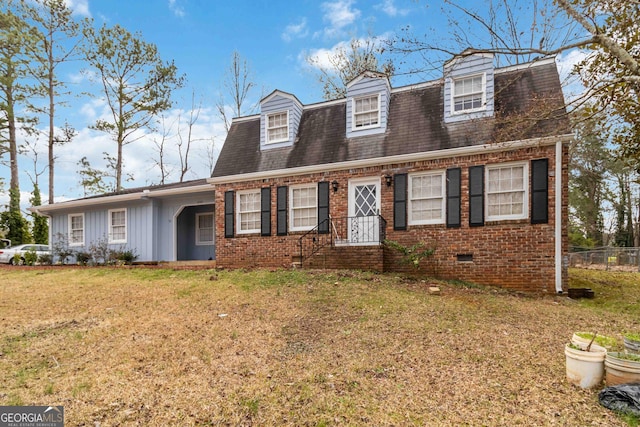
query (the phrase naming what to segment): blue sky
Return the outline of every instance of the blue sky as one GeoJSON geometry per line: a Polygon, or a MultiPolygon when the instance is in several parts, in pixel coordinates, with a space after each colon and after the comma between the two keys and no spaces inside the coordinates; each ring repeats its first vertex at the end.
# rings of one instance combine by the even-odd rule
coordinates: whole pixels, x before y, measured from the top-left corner
{"type": "MultiPolygon", "coordinates": [[[[426,34],[433,28],[446,30],[439,1],[391,0],[338,0],[316,1],[239,0],[229,1],[207,0],[66,0],[78,17],[92,17],[97,26],[119,24],[132,33],[139,32],[145,41],[155,43],[163,60],[172,60],[187,80],[185,87],[174,95],[175,107],[166,113],[165,123],[173,124],[172,135],[176,135],[178,118],[184,119],[190,112],[192,93],[202,106],[194,131],[196,141],[190,160],[192,170],[185,178],[194,179],[208,176],[207,145],[213,144],[218,151],[225,136],[224,126],[215,111],[215,104],[220,98],[223,78],[229,66],[233,51],[237,51],[249,64],[256,86],[246,103],[253,104],[276,88],[291,93],[306,104],[322,101],[322,91],[317,79],[317,72],[305,59],[312,55],[321,62],[333,51],[351,39],[373,36],[379,39],[390,39],[408,25],[418,34],[426,34]]],[[[74,92],[89,91],[99,96],[70,98],[68,107],[59,109],[58,124],[67,120],[79,132],[73,142],[57,150],[56,175],[56,202],[81,197],[83,192],[79,185],[77,161],[85,155],[94,167],[104,167],[102,152],[115,153],[116,144],[105,136],[87,127],[107,112],[96,86],[87,81],[87,74],[82,72],[82,64],[78,62],[65,66],[63,78],[74,92]]],[[[160,179],[159,169],[154,165],[158,158],[156,144],[160,135],[145,133],[140,140],[124,147],[124,172],[133,175],[134,180],[124,183],[128,187],[158,183],[160,179]]],[[[20,160],[22,203],[26,207],[32,187],[27,171],[33,176],[34,161],[23,156],[20,160]]],[[[167,181],[177,181],[178,156],[175,147],[166,154],[173,170],[167,181]]],[[[392,85],[397,86],[424,81],[424,76],[405,75],[392,79],[392,85]]],[[[46,158],[44,141],[36,143],[41,170],[46,158]]],[[[46,201],[47,173],[38,178],[46,201]]],[[[8,187],[9,173],[7,166],[0,166],[0,174],[8,187]]],[[[6,195],[0,195],[0,204],[6,203],[6,195]]],[[[565,57],[561,62],[574,59],[565,57]]]]}

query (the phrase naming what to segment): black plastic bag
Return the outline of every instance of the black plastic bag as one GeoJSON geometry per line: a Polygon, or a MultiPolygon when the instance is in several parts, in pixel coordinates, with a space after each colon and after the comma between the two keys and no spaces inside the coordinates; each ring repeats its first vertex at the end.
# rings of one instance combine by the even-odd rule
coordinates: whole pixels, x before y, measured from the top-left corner
{"type": "Polygon", "coordinates": [[[601,405],[609,409],[626,414],[640,416],[640,383],[633,383],[631,384],[624,384],[608,387],[602,390],[599,394],[599,401],[601,405]]]}

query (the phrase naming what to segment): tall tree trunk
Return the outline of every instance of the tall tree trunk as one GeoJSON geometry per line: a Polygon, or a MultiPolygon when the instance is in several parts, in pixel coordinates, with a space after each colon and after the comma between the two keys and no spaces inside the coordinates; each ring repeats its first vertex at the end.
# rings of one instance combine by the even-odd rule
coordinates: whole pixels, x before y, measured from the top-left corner
{"type": "Polygon", "coordinates": [[[54,78],[52,70],[54,66],[52,52],[48,52],[49,70],[48,76],[49,114],[49,124],[48,147],[48,165],[49,171],[48,200],[49,205],[54,203],[54,144],[55,140],[54,133],[55,128],[54,127],[55,105],[54,100],[55,93],[54,92],[54,78]]]}
{"type": "Polygon", "coordinates": [[[16,125],[13,95],[11,89],[7,92],[7,106],[6,110],[9,133],[10,170],[10,190],[17,191],[19,196],[20,185],[19,187],[18,152],[17,148],[16,125]]]}

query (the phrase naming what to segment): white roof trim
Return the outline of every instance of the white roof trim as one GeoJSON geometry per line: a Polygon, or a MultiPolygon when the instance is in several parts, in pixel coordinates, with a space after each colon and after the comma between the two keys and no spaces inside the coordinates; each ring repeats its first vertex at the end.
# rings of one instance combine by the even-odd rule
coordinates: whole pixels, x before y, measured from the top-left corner
{"type": "Polygon", "coordinates": [[[545,65],[552,63],[556,64],[555,63],[556,56],[555,55],[546,57],[534,60],[530,62],[519,64],[494,69],[494,74],[498,74],[501,73],[521,70],[531,68],[538,66],[545,65]]]}
{"type": "Polygon", "coordinates": [[[260,104],[263,104],[269,101],[274,98],[274,97],[279,96],[286,98],[294,102],[300,106],[302,106],[302,103],[298,100],[296,96],[290,93],[282,91],[278,89],[277,89],[272,92],[272,93],[268,95],[260,101],[260,104]]]}
{"type": "Polygon", "coordinates": [[[368,167],[380,165],[403,163],[473,155],[525,148],[535,146],[543,146],[554,145],[559,140],[565,143],[573,138],[572,133],[554,136],[491,144],[487,144],[449,149],[382,157],[325,164],[306,166],[268,171],[250,173],[207,178],[207,182],[211,184],[223,184],[271,178],[277,178],[323,172],[327,172],[347,169],[368,167]]]}
{"type": "Polygon", "coordinates": [[[369,70],[365,70],[356,77],[346,84],[346,88],[348,89],[355,84],[362,80],[366,78],[375,79],[384,79],[386,86],[390,89],[391,87],[389,79],[387,75],[383,73],[369,70]]]}
{"type": "Polygon", "coordinates": [[[495,56],[494,53],[485,51],[477,50],[469,48],[459,54],[455,55],[449,60],[444,63],[444,69],[448,68],[452,66],[457,62],[474,56],[480,56],[486,58],[492,58],[495,56]]]}
{"type": "Polygon", "coordinates": [[[210,184],[204,184],[196,186],[189,186],[166,189],[152,190],[146,189],[139,192],[126,194],[99,197],[88,199],[79,199],[51,204],[38,206],[33,206],[28,208],[29,211],[42,215],[48,215],[48,213],[63,210],[82,208],[147,199],[158,197],[185,194],[199,193],[214,190],[210,184]]]}

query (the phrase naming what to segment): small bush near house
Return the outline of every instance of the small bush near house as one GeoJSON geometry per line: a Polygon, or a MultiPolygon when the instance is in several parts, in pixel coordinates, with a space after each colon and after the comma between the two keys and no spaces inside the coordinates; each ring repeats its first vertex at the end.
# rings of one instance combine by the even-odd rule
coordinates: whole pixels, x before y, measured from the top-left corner
{"type": "Polygon", "coordinates": [[[69,248],[68,243],[68,239],[66,235],[61,233],[57,233],[56,236],[55,242],[52,247],[52,254],[54,258],[57,257],[59,263],[64,264],[68,261],[69,257],[74,255],[75,251],[69,248]]]}
{"type": "Polygon", "coordinates": [[[21,265],[22,263],[22,258],[21,254],[17,253],[13,255],[13,264],[16,265],[21,265]]]}
{"type": "Polygon", "coordinates": [[[435,247],[426,247],[425,242],[419,242],[411,246],[405,246],[397,242],[385,239],[384,244],[400,253],[403,256],[402,261],[416,269],[418,269],[422,260],[431,257],[435,252],[435,247]]]}
{"type": "Polygon", "coordinates": [[[85,252],[80,252],[76,253],[76,260],[78,264],[82,265],[86,265],[91,261],[92,257],[91,253],[85,252]]]}
{"type": "Polygon", "coordinates": [[[50,265],[53,263],[53,259],[52,255],[48,254],[43,254],[38,257],[38,263],[39,263],[43,265],[50,265]]]}
{"type": "Polygon", "coordinates": [[[112,251],[111,258],[127,265],[131,265],[138,257],[138,256],[134,251],[130,250],[123,250],[119,251],[112,251]]]}
{"type": "Polygon", "coordinates": [[[109,247],[107,238],[103,238],[96,241],[89,246],[89,252],[95,264],[108,264],[112,258],[112,251],[109,247]]]}
{"type": "Polygon", "coordinates": [[[28,251],[24,253],[25,264],[31,266],[32,266],[36,263],[38,256],[35,251],[28,251]]]}

